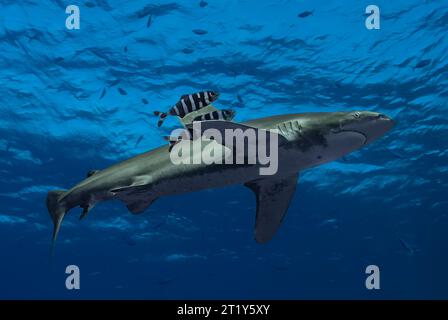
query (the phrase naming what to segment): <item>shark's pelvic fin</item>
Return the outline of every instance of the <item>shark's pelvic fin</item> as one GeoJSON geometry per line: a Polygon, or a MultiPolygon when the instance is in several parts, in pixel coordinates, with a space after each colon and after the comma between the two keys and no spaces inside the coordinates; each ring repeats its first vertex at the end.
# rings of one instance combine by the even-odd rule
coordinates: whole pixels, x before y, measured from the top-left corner
{"type": "Polygon", "coordinates": [[[256,209],[255,240],[259,243],[266,243],[271,239],[280,226],[292,199],[295,191],[298,178],[298,174],[287,177],[277,177],[275,176],[263,179],[259,179],[245,183],[245,185],[255,193],[257,202],[256,209]]]}
{"type": "Polygon", "coordinates": [[[149,197],[148,199],[129,200],[125,201],[127,209],[133,214],[139,214],[144,212],[156,199],[157,198],[153,198],[149,197]]]}
{"type": "Polygon", "coordinates": [[[116,188],[111,190],[110,191],[116,194],[119,199],[124,202],[129,211],[134,214],[138,214],[141,213],[149,207],[156,199],[152,194],[148,185],[151,181],[150,177],[143,176],[136,180],[133,184],[129,186],[116,188]]]}

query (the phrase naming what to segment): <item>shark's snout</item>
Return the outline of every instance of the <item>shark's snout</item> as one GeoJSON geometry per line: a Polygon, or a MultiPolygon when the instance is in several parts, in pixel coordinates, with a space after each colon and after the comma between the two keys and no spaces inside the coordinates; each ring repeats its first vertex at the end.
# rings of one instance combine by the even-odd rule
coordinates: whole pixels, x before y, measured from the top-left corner
{"type": "Polygon", "coordinates": [[[364,144],[368,144],[379,138],[389,131],[393,127],[395,123],[393,119],[386,115],[381,113],[371,112],[363,111],[365,112],[356,112],[353,114],[354,120],[344,125],[344,131],[353,131],[358,132],[364,135],[366,140],[364,144]]]}

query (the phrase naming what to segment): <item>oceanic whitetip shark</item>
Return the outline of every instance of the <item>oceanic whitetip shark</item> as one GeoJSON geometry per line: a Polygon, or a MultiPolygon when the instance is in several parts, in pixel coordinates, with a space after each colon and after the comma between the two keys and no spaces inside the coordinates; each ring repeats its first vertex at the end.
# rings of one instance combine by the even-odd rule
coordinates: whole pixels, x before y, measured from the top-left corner
{"type": "MultiPolygon", "coordinates": [[[[161,197],[207,189],[240,184],[246,186],[256,194],[255,240],[260,243],[265,243],[271,239],[283,220],[295,191],[300,171],[335,160],[368,144],[382,136],[393,127],[394,121],[387,116],[379,113],[367,111],[351,112],[311,113],[282,115],[263,118],[240,123],[221,121],[214,122],[222,127],[275,131],[278,136],[278,172],[274,175],[260,175],[259,164],[244,165],[238,164],[175,164],[171,161],[167,146],[160,147],[104,169],[90,172],[88,177],[67,191],[57,190],[48,192],[47,207],[54,224],[53,245],[57,236],[64,216],[71,208],[80,207],[84,209],[81,218],[85,216],[96,203],[106,200],[118,199],[124,202],[130,212],[135,214],[143,212],[157,199],[161,197]]],[[[213,139],[207,143],[216,143],[213,139]]]]}

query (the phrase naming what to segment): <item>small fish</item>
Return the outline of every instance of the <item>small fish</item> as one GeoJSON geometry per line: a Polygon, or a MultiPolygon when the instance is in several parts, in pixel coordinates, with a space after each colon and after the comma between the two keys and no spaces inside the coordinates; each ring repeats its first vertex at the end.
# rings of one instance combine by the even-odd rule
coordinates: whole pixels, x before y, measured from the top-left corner
{"type": "Polygon", "coordinates": [[[148,29],[151,25],[152,21],[152,17],[151,14],[148,18],[146,26],[148,29]]]}
{"type": "Polygon", "coordinates": [[[226,109],[222,110],[216,110],[206,114],[202,115],[199,116],[193,119],[193,121],[199,121],[218,120],[225,120],[227,121],[233,119],[234,115],[235,115],[235,111],[230,109],[226,109]]]}
{"type": "Polygon", "coordinates": [[[159,116],[160,118],[157,124],[159,128],[168,115],[177,116],[182,118],[186,115],[192,112],[203,108],[209,105],[213,102],[219,97],[219,93],[211,91],[205,91],[181,96],[180,100],[167,112],[154,111],[154,115],[159,116]]]}
{"type": "Polygon", "coordinates": [[[147,99],[143,98],[141,99],[144,104],[147,105],[149,103],[147,99]]]}
{"type": "Polygon", "coordinates": [[[194,50],[190,48],[185,48],[181,51],[185,54],[190,54],[194,52],[194,50]]]}
{"type": "Polygon", "coordinates": [[[244,102],[241,96],[238,94],[237,97],[238,102],[240,103],[244,103],[244,102]]]}
{"type": "Polygon", "coordinates": [[[91,8],[95,7],[95,4],[89,1],[88,1],[84,3],[85,6],[91,8]]]}
{"type": "Polygon", "coordinates": [[[305,18],[313,14],[313,12],[309,11],[305,11],[303,12],[298,14],[298,17],[301,18],[305,18]]]}
{"type": "Polygon", "coordinates": [[[137,147],[142,140],[144,136],[142,135],[141,135],[136,142],[135,146],[133,147],[137,147]]]}
{"type": "Polygon", "coordinates": [[[202,0],[199,2],[199,6],[202,8],[206,7],[208,4],[206,1],[202,0]]]}
{"type": "Polygon", "coordinates": [[[128,52],[128,48],[126,45],[124,48],[124,52],[127,53],[128,52]]]}
{"type": "Polygon", "coordinates": [[[65,60],[64,59],[63,57],[58,57],[54,59],[55,64],[56,63],[59,63],[65,60]]]}
{"type": "Polygon", "coordinates": [[[105,96],[106,92],[106,88],[103,88],[101,95],[99,99],[101,99],[105,96]]]}
{"type": "Polygon", "coordinates": [[[421,68],[425,67],[431,63],[431,60],[429,59],[425,59],[427,60],[423,60],[419,62],[416,64],[415,68],[421,68]]]}
{"type": "Polygon", "coordinates": [[[400,243],[403,248],[407,251],[410,256],[414,255],[414,249],[405,241],[401,238],[399,238],[400,243]]]}
{"type": "Polygon", "coordinates": [[[193,32],[194,33],[198,35],[204,35],[208,33],[208,31],[201,29],[194,29],[193,32]]]}
{"type": "Polygon", "coordinates": [[[124,238],[125,243],[129,246],[135,246],[137,245],[137,241],[135,237],[129,236],[128,236],[124,238]]]}
{"type": "Polygon", "coordinates": [[[127,95],[127,93],[124,89],[117,87],[119,88],[117,88],[120,94],[123,95],[127,95]]]}

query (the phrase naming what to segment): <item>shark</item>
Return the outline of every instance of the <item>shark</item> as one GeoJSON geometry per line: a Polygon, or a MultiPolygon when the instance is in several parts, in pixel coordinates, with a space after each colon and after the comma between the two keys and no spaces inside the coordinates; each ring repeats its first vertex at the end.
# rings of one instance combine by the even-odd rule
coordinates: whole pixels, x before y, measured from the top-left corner
{"type": "MultiPolygon", "coordinates": [[[[228,121],[207,121],[208,127],[239,129],[250,129],[269,132],[276,135],[278,139],[278,168],[274,175],[261,175],[259,168],[262,164],[239,164],[211,163],[175,164],[170,157],[169,146],[165,145],[123,161],[104,169],[89,171],[87,178],[67,190],[53,190],[48,192],[46,203],[51,219],[54,225],[52,241],[54,245],[65,215],[72,209],[78,207],[83,209],[80,219],[84,218],[96,204],[108,200],[121,200],[132,214],[141,214],[156,200],[162,197],[233,185],[243,185],[255,193],[256,207],[254,237],[257,243],[266,243],[271,240],[281,225],[292,201],[301,172],[308,169],[333,161],[366,146],[386,134],[394,125],[394,120],[384,114],[371,111],[344,111],[342,112],[321,112],[279,115],[256,119],[240,123],[228,121]]],[[[219,142],[208,139],[205,145],[219,142]]]]}

